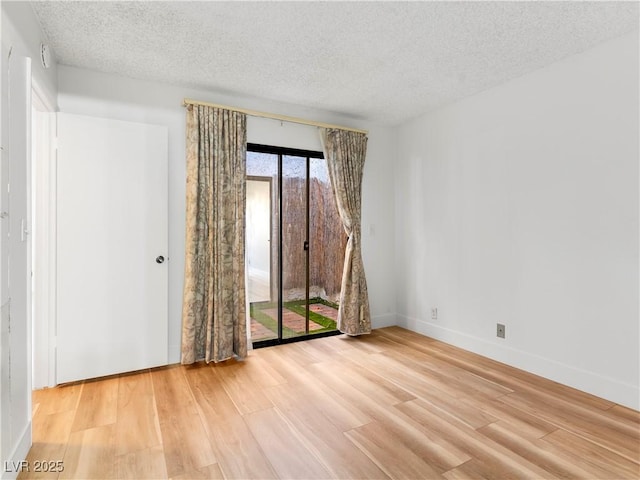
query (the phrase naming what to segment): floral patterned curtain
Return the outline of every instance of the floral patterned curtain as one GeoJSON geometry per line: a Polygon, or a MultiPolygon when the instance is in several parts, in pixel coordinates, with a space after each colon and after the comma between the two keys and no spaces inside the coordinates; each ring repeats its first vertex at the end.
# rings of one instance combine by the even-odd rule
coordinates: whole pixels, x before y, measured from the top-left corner
{"type": "Polygon", "coordinates": [[[320,131],[332,186],[343,225],[348,236],[342,280],[337,326],[340,331],[349,335],[358,335],[371,332],[371,324],[367,286],[361,252],[361,197],[363,169],[366,155],[367,139],[365,134],[338,129],[322,129],[320,131]]]}
{"type": "Polygon", "coordinates": [[[245,358],[247,351],[245,272],[245,194],[246,114],[206,106],[192,105],[187,108],[187,122],[186,249],[184,294],[183,298],[181,363],[188,364],[202,360],[217,362],[233,357],[245,358]]]}

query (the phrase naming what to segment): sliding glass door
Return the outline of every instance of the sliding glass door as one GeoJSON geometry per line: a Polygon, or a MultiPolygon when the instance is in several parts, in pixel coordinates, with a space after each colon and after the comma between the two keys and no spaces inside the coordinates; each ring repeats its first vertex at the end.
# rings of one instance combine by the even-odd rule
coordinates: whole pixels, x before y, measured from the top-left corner
{"type": "Polygon", "coordinates": [[[249,145],[247,156],[247,254],[252,341],[256,347],[335,333],[346,237],[338,215],[329,180],[326,162],[320,153],[254,145],[249,145]]]}

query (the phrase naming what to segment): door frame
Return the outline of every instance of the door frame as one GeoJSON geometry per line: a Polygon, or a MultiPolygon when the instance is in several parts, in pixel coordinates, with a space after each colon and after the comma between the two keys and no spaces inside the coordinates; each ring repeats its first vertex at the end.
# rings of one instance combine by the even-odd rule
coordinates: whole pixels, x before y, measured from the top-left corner
{"type": "Polygon", "coordinates": [[[32,441],[31,429],[32,399],[32,321],[30,276],[31,248],[31,165],[32,63],[31,58],[15,50],[10,38],[3,33],[1,45],[0,77],[2,113],[0,122],[2,169],[0,175],[2,187],[1,215],[2,223],[2,254],[0,258],[0,304],[1,308],[0,335],[0,426],[0,452],[6,460],[5,465],[11,462],[16,465],[26,457],[32,441]]]}
{"type": "Polygon", "coordinates": [[[32,367],[33,389],[56,386],[56,205],[56,124],[55,105],[33,78],[32,93],[32,117],[31,195],[32,209],[32,286],[33,290],[32,303],[33,314],[32,327],[32,367]]]}

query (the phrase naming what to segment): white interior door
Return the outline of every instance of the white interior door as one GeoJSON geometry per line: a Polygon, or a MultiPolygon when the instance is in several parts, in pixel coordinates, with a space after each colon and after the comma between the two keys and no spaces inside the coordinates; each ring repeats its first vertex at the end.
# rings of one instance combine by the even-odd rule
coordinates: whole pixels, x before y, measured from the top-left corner
{"type": "Polygon", "coordinates": [[[167,127],[58,113],[57,206],[57,382],[61,383],[164,365],[168,363],[168,271],[166,259],[168,248],[168,206],[167,183],[168,134],[167,127]]]}

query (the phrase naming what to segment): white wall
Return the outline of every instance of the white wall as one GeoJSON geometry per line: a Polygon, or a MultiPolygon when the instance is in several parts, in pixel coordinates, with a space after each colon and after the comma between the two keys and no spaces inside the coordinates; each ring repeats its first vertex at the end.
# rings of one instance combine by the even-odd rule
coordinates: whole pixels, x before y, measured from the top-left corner
{"type": "Polygon", "coordinates": [[[271,185],[269,181],[252,180],[247,182],[246,197],[246,259],[250,272],[257,274],[265,279],[268,284],[271,265],[270,259],[271,223],[272,212],[271,197],[271,185]]]}
{"type": "Polygon", "coordinates": [[[638,283],[639,160],[638,32],[611,41],[407,123],[397,130],[399,154],[395,184],[397,309],[400,325],[634,408],[639,409],[639,336],[638,283]],[[506,324],[506,340],[496,338],[496,322],[506,324]],[[432,321],[429,308],[438,307],[438,318],[432,321]]]}
{"type": "MultiPolygon", "coordinates": [[[[185,110],[181,103],[185,97],[206,101],[369,129],[369,147],[363,187],[363,227],[366,235],[363,241],[363,254],[368,280],[373,321],[376,326],[396,323],[392,313],[395,303],[393,284],[393,266],[394,234],[388,227],[393,221],[392,164],[394,149],[392,130],[327,113],[290,105],[272,103],[262,100],[194,90],[161,84],[140,81],[71,67],[58,66],[59,106],[63,112],[165,125],[169,130],[169,362],[179,362],[179,354],[184,258],[185,186],[185,110]]],[[[248,117],[248,142],[315,150],[321,150],[317,128],[265,119],[248,117]]]]}

